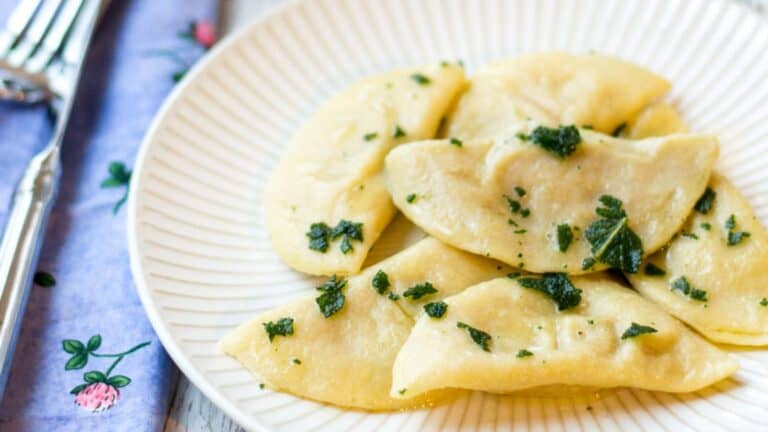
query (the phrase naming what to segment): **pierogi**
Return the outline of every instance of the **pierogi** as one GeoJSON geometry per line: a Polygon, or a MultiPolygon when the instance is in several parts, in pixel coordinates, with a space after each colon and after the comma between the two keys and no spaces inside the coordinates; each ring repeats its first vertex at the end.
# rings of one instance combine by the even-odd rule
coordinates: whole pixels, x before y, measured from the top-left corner
{"type": "Polygon", "coordinates": [[[484,67],[471,77],[469,87],[460,99],[449,120],[446,136],[462,139],[503,138],[514,136],[516,123],[529,120],[548,126],[568,125],[587,126],[606,133],[611,133],[624,123],[631,120],[647,105],[668,91],[670,85],[668,81],[650,71],[616,58],[597,55],[574,55],[557,52],[524,55],[492,63],[484,67]]]}
{"type": "Polygon", "coordinates": [[[742,345],[768,345],[768,273],[766,266],[768,262],[768,234],[742,194],[720,174],[714,174],[709,185],[711,199],[707,205],[697,205],[698,210],[691,213],[680,234],[662,250],[647,259],[651,267],[628,277],[634,288],[642,295],[658,304],[670,313],[688,324],[713,341],[742,345]]]}
{"type": "MultiPolygon", "coordinates": [[[[575,274],[606,268],[600,263],[585,269],[583,261],[591,256],[591,246],[583,237],[588,226],[598,218],[595,213],[601,196],[609,195],[621,201],[628,217],[627,225],[639,235],[645,255],[660,248],[677,232],[705,188],[718,153],[717,139],[709,135],[678,134],[639,141],[618,139],[588,130],[580,129],[581,142],[571,155],[561,159],[522,139],[463,141],[461,148],[443,140],[414,143],[392,150],[385,161],[389,189],[396,206],[414,223],[432,236],[461,249],[488,256],[532,272],[562,271],[575,274]],[[565,249],[559,243],[558,228],[566,225],[571,234],[571,240],[565,249]]],[[[518,129],[517,134],[529,134],[531,129],[518,129]]]]}
{"type": "Polygon", "coordinates": [[[441,120],[465,84],[463,69],[456,65],[444,64],[427,67],[399,70],[366,78],[350,86],[321,107],[296,135],[272,175],[266,188],[264,201],[266,209],[267,226],[274,250],[294,269],[314,275],[353,274],[360,269],[369,250],[395,214],[395,210],[384,185],[381,173],[384,157],[390,149],[399,144],[433,138],[441,120]]]}
{"type": "Polygon", "coordinates": [[[289,304],[264,313],[239,327],[222,340],[221,349],[238,360],[254,373],[276,388],[299,396],[341,406],[373,410],[390,410],[416,407],[436,402],[450,395],[438,391],[412,400],[403,400],[389,397],[392,365],[397,353],[409,334],[415,318],[427,303],[438,301],[476,283],[503,275],[508,269],[494,261],[462,252],[433,239],[424,239],[402,252],[367,269],[346,281],[344,304],[338,312],[327,318],[319,311],[314,295],[299,299],[289,304]],[[292,319],[291,334],[270,338],[264,323],[276,323],[283,318],[292,319]],[[437,291],[416,299],[405,295],[409,289],[427,282],[437,291]],[[381,293],[371,284],[380,270],[387,275],[388,285],[381,293]]]}
{"type": "Polygon", "coordinates": [[[497,393],[507,393],[529,388],[558,384],[603,387],[626,386],[671,392],[694,391],[723,379],[735,371],[738,364],[726,354],[704,340],[655,305],[622,286],[602,276],[573,277],[572,284],[581,291],[581,302],[576,306],[561,312],[547,295],[520,285],[520,279],[501,278],[481,283],[445,300],[447,312],[439,319],[421,315],[395,361],[391,397],[396,398],[417,397],[425,392],[449,388],[480,390],[497,393]]]}

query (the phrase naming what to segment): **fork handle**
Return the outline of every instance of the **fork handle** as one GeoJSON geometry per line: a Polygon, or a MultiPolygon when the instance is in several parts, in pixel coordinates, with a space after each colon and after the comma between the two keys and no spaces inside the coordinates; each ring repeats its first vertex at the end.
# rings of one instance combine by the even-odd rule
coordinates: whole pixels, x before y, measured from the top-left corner
{"type": "Polygon", "coordinates": [[[21,326],[21,322],[37,261],[48,217],[57,193],[60,174],[59,161],[59,147],[55,141],[32,159],[16,189],[0,247],[0,398],[3,394],[11,366],[16,340],[21,326]]]}

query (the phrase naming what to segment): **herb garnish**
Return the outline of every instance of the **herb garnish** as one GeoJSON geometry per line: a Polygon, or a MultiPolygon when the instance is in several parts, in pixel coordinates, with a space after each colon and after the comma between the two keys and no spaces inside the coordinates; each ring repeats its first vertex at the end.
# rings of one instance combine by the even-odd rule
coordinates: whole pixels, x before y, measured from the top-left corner
{"type": "MultiPolygon", "coordinates": [[[[622,201],[609,195],[602,195],[599,200],[605,206],[596,208],[596,214],[602,217],[588,226],[585,232],[585,236],[591,246],[592,258],[628,273],[636,273],[642,261],[643,252],[641,239],[628,227],[628,217],[622,206],[622,201]]],[[[594,265],[594,261],[590,261],[588,268],[594,265]]],[[[586,259],[581,268],[585,269],[586,259]]]]}
{"type": "Polygon", "coordinates": [[[463,142],[459,139],[455,138],[451,137],[453,138],[450,138],[450,144],[458,147],[462,147],[463,146],[463,142]]]}
{"type": "Polygon", "coordinates": [[[301,360],[297,358],[294,358],[291,360],[293,364],[300,365],[302,364],[301,360]]]}
{"type": "Polygon", "coordinates": [[[374,132],[370,132],[372,133],[366,133],[363,137],[365,141],[370,141],[375,139],[378,137],[378,133],[374,132]]]}
{"type": "Polygon", "coordinates": [[[519,197],[522,197],[526,195],[526,193],[525,189],[519,186],[515,186],[514,189],[519,197]]]}
{"type": "Polygon", "coordinates": [[[649,326],[642,325],[632,322],[630,327],[625,330],[621,337],[621,341],[629,338],[633,338],[639,336],[643,334],[658,333],[657,329],[649,326]]]}
{"type": "Polygon", "coordinates": [[[695,204],[694,209],[698,212],[702,214],[706,214],[712,209],[716,195],[716,194],[711,188],[707,187],[705,191],[695,204]]]}
{"type": "Polygon", "coordinates": [[[408,388],[403,388],[399,390],[398,391],[398,392],[400,395],[404,395],[406,393],[407,389],[408,388]]]}
{"type": "Polygon", "coordinates": [[[558,306],[558,310],[564,310],[578,306],[581,300],[581,290],[576,288],[571,282],[565,273],[545,273],[541,278],[531,277],[520,278],[516,280],[521,286],[539,291],[546,294],[556,302],[558,306]]]}
{"type": "Polygon", "coordinates": [[[371,286],[376,290],[379,295],[384,295],[390,286],[390,282],[386,273],[379,269],[372,279],[371,286]]]}
{"type": "Polygon", "coordinates": [[[522,209],[520,213],[523,218],[527,218],[530,214],[530,209],[526,208],[524,209],[522,209]]]}
{"type": "Polygon", "coordinates": [[[568,224],[561,224],[557,226],[557,236],[558,248],[560,252],[566,252],[570,245],[573,239],[573,232],[568,224]]]}
{"type": "Polygon", "coordinates": [[[525,349],[522,349],[518,351],[516,355],[517,358],[523,358],[533,356],[533,353],[525,349]]]}
{"type": "Polygon", "coordinates": [[[519,272],[514,272],[507,274],[507,277],[511,279],[515,279],[519,277],[522,274],[519,272]]]}
{"type": "Polygon", "coordinates": [[[671,291],[678,291],[694,300],[698,301],[707,302],[707,292],[704,290],[702,290],[692,287],[689,282],[685,276],[682,276],[675,280],[671,284],[671,291]]]}
{"type": "Polygon", "coordinates": [[[504,195],[505,198],[507,202],[509,208],[512,213],[517,213],[521,210],[521,206],[520,202],[514,199],[508,195],[504,195]]]}
{"type": "Polygon", "coordinates": [[[711,230],[711,224],[707,222],[703,222],[705,223],[701,223],[700,226],[701,228],[708,231],[711,230]]]}
{"type": "Polygon", "coordinates": [[[410,74],[410,78],[418,84],[421,85],[427,85],[431,82],[430,78],[420,73],[415,73],[411,75],[410,74]]]}
{"type": "Polygon", "coordinates": [[[330,227],[322,222],[311,224],[310,229],[306,234],[309,239],[309,248],[316,251],[325,252],[327,251],[329,244],[330,227]]]}
{"type": "Polygon", "coordinates": [[[666,275],[666,271],[652,263],[647,263],[644,269],[644,274],[648,275],[649,276],[662,276],[666,275]]]}
{"type": "Polygon", "coordinates": [[[735,215],[731,214],[725,223],[725,227],[728,231],[728,235],[727,242],[728,246],[733,246],[738,244],[745,238],[751,235],[749,232],[741,231],[734,231],[736,223],[735,219],[735,215]]]}
{"type": "Polygon", "coordinates": [[[467,330],[471,338],[476,344],[480,346],[483,351],[489,352],[491,351],[490,347],[492,339],[490,335],[487,333],[462,322],[458,322],[457,325],[458,328],[467,330]]]}
{"type": "Polygon", "coordinates": [[[425,296],[439,292],[433,286],[429,281],[424,283],[415,285],[409,288],[403,293],[403,297],[409,298],[412,300],[417,300],[425,296]]]}
{"type": "Polygon", "coordinates": [[[405,137],[406,135],[405,131],[398,125],[396,125],[393,134],[393,138],[398,138],[405,137]]]}
{"type": "Polygon", "coordinates": [[[581,137],[579,131],[574,125],[569,126],[560,126],[557,128],[550,128],[543,126],[536,127],[531,134],[527,136],[521,133],[517,134],[518,138],[524,141],[530,141],[561,159],[563,159],[571,154],[575,151],[577,146],[581,141],[581,137]]]}
{"type": "Polygon", "coordinates": [[[764,307],[768,307],[768,298],[764,298],[766,297],[762,298],[759,304],[764,307]]]}
{"type": "Polygon", "coordinates": [[[416,200],[417,196],[415,193],[411,193],[406,196],[406,200],[408,203],[412,203],[416,200]]]}
{"type": "Polygon", "coordinates": [[[357,223],[342,219],[334,228],[330,228],[326,223],[320,222],[311,224],[310,229],[306,234],[309,239],[309,248],[323,253],[327,252],[329,245],[329,240],[335,240],[341,236],[343,236],[340,249],[345,254],[353,250],[351,243],[354,240],[359,241],[363,241],[362,223],[357,223]]]}
{"type": "Polygon", "coordinates": [[[424,305],[424,309],[427,314],[428,315],[433,318],[440,318],[444,315],[447,310],[448,306],[446,302],[440,301],[432,302],[424,305]]]}
{"type": "Polygon", "coordinates": [[[528,231],[525,229],[519,229],[514,231],[514,234],[524,234],[528,231]]]}
{"type": "Polygon", "coordinates": [[[681,236],[693,239],[693,240],[697,240],[700,238],[694,233],[692,233],[683,231],[681,234],[681,236]]]}
{"type": "Polygon", "coordinates": [[[315,288],[323,293],[315,299],[324,318],[328,318],[341,310],[345,302],[345,297],[341,290],[346,287],[347,282],[345,278],[340,278],[334,275],[321,286],[315,288]]]}
{"type": "Polygon", "coordinates": [[[400,296],[392,292],[391,291],[388,295],[388,299],[392,301],[396,301],[399,300],[400,296]]]}
{"type": "Polygon", "coordinates": [[[274,337],[279,336],[286,336],[294,334],[293,322],[294,322],[293,318],[285,317],[279,319],[275,322],[269,321],[262,324],[265,330],[268,335],[270,343],[273,341],[274,337]]]}
{"type": "Polygon", "coordinates": [[[352,240],[363,241],[362,223],[357,223],[342,219],[330,232],[330,238],[334,240],[341,236],[343,236],[340,248],[343,253],[345,254],[353,250],[351,243],[352,240]]]}
{"type": "Polygon", "coordinates": [[[612,135],[614,137],[619,137],[619,136],[626,128],[628,123],[624,122],[620,124],[613,130],[612,135]]]}

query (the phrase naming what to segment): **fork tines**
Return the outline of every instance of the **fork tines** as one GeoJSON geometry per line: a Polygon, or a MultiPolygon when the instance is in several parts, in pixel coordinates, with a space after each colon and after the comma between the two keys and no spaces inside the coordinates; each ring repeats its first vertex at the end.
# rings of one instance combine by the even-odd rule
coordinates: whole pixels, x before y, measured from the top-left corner
{"type": "Polygon", "coordinates": [[[72,51],[66,46],[73,44],[79,54],[79,48],[84,42],[80,34],[86,33],[99,11],[99,0],[19,0],[18,4],[9,17],[5,27],[0,34],[0,99],[10,99],[30,101],[30,90],[49,92],[51,77],[46,75],[47,68],[64,57],[59,54],[65,51],[72,51]]]}

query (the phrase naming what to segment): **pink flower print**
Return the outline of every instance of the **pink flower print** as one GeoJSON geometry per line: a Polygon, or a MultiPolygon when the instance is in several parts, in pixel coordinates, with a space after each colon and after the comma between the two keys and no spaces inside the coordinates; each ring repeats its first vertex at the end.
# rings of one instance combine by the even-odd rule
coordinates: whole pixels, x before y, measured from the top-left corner
{"type": "Polygon", "coordinates": [[[207,49],[213,46],[216,41],[216,35],[214,27],[210,22],[203,20],[192,23],[192,34],[195,40],[196,41],[205,48],[207,49]]]}
{"type": "Polygon", "coordinates": [[[97,352],[101,348],[102,338],[98,334],[93,336],[86,342],[74,339],[69,339],[62,341],[62,347],[64,351],[72,355],[65,365],[65,370],[83,369],[88,363],[90,359],[109,358],[114,359],[106,371],[92,370],[84,373],[82,378],[84,382],[71,389],[70,393],[75,395],[75,404],[94,413],[105,411],[115,405],[121,396],[118,389],[128,386],[132,380],[126,375],[111,375],[115,368],[124,358],[149,345],[149,341],[141,343],[123,352],[112,354],[97,352]]]}
{"type": "Polygon", "coordinates": [[[114,386],[101,382],[96,382],[85,387],[75,396],[75,404],[83,408],[92,412],[101,412],[110,408],[119,400],[120,392],[114,386]]]}

